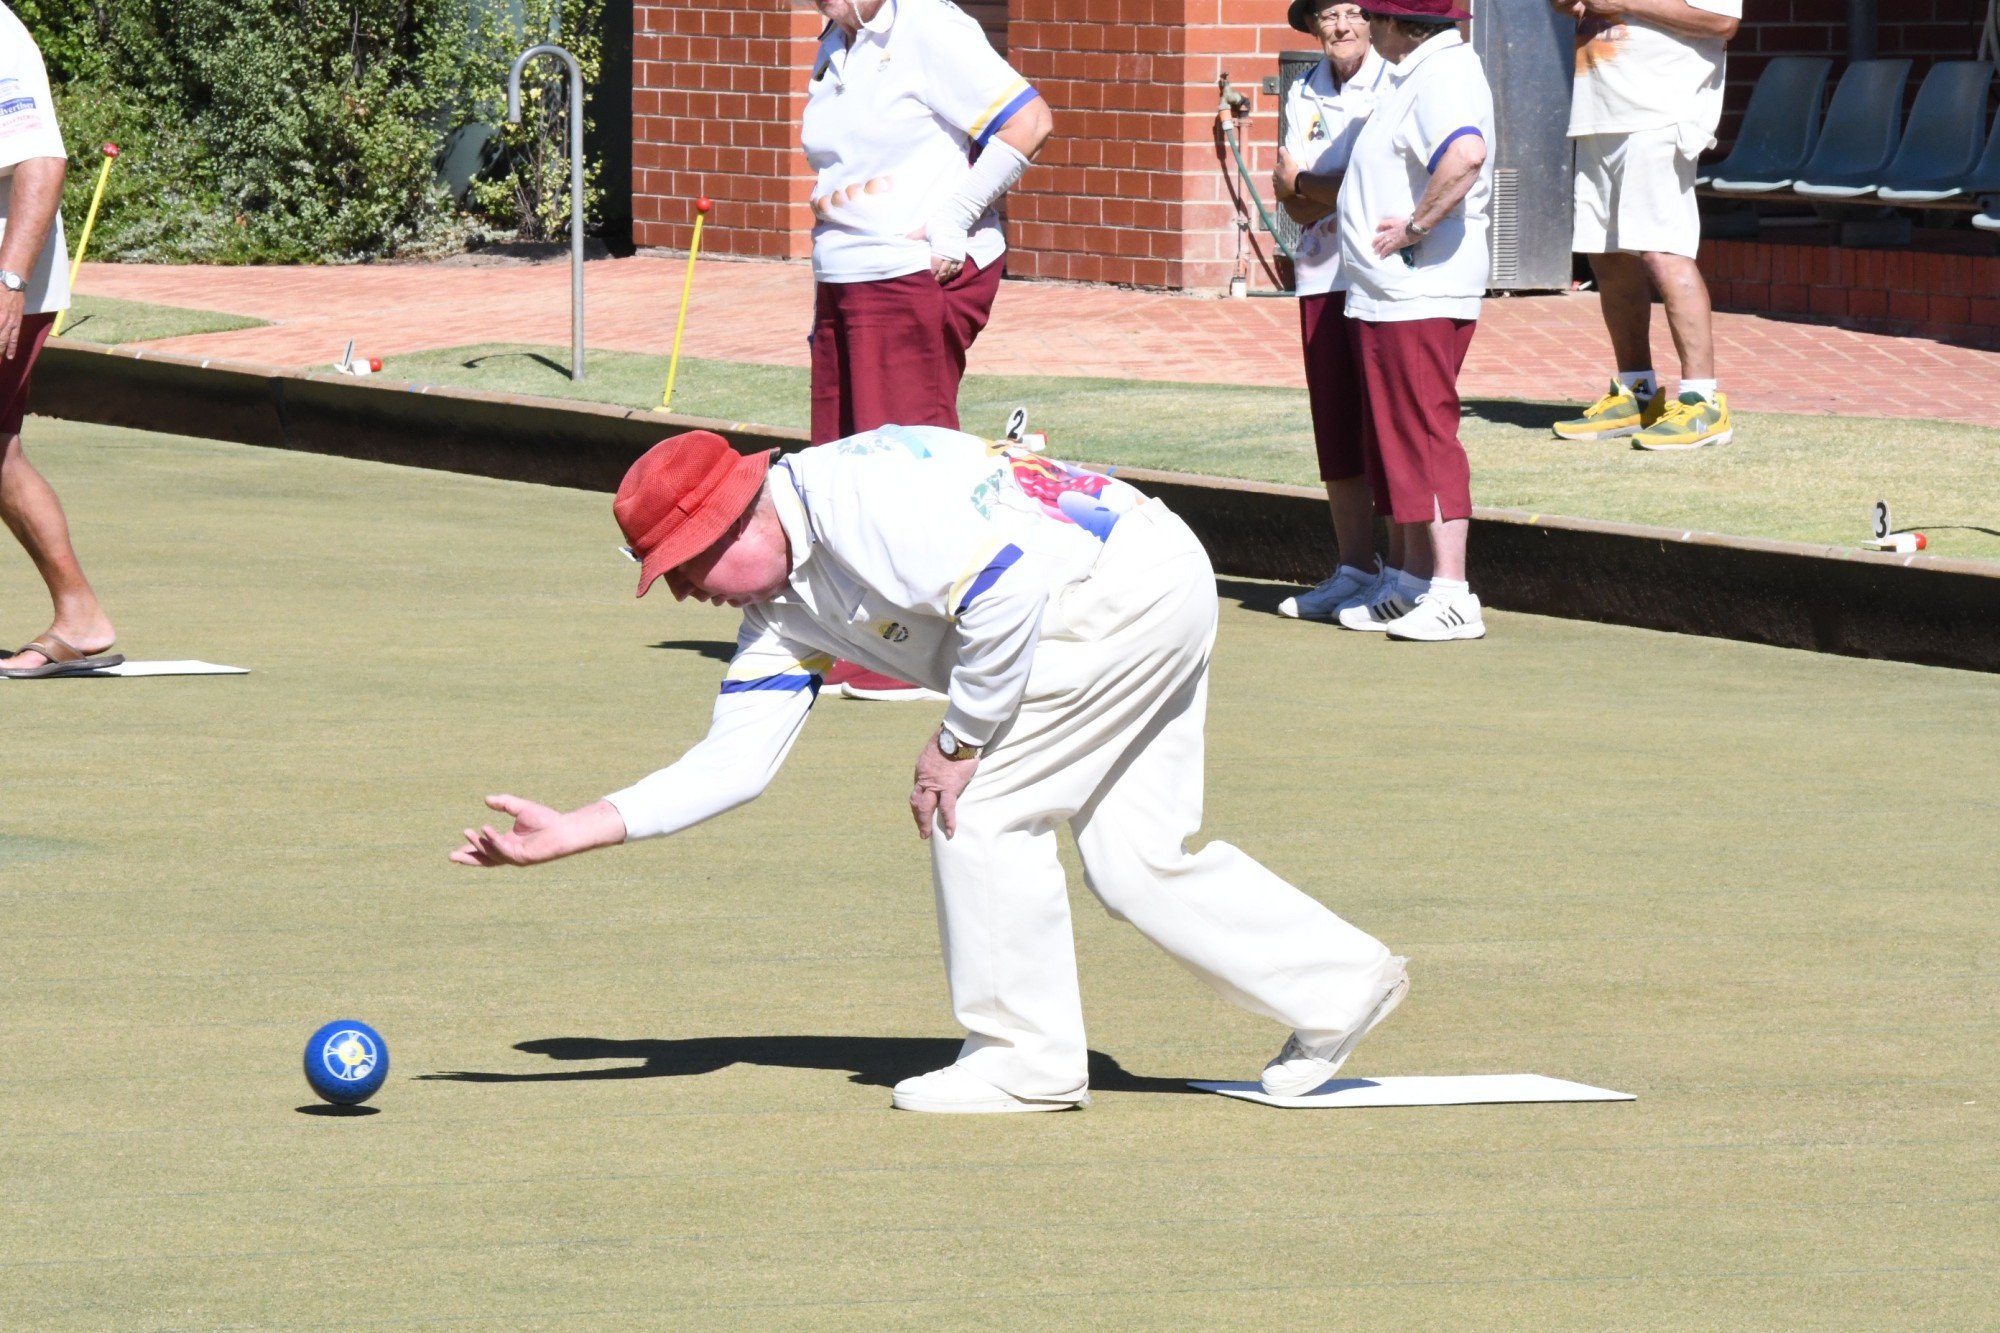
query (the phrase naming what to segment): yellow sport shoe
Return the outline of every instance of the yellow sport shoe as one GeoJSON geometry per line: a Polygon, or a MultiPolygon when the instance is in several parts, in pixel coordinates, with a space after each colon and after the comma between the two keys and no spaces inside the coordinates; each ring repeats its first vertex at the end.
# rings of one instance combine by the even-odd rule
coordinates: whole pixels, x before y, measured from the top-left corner
{"type": "Polygon", "coordinates": [[[1699,394],[1689,391],[1668,406],[1658,422],[1632,436],[1633,448],[1650,451],[1688,450],[1730,442],[1734,436],[1725,394],[1717,393],[1715,403],[1711,404],[1699,394]]]}
{"type": "Polygon", "coordinates": [[[1553,428],[1556,435],[1564,439],[1578,441],[1597,441],[1627,437],[1658,421],[1666,407],[1665,393],[1657,389],[1650,398],[1643,400],[1614,378],[1607,394],[1586,410],[1582,417],[1556,423],[1553,428]]]}

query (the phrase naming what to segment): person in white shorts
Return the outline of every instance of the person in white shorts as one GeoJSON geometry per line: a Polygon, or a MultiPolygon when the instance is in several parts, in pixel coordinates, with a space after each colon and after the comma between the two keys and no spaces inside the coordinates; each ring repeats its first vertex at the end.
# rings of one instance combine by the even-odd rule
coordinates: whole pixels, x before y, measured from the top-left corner
{"type": "Polygon", "coordinates": [[[515,819],[511,832],[472,828],[451,859],[471,866],[526,865],[612,844],[672,834],[760,795],[798,738],[830,660],[839,656],[947,694],[943,725],[920,746],[909,804],[921,836],[929,840],[951,1006],[968,1035],[956,1063],[896,1085],[895,1107],[926,1112],[1056,1111],[1088,1103],[1087,1053],[1058,828],[1072,828],[1089,887],[1102,903],[1234,1003],[1295,1029],[1262,1078],[1272,1095],[1301,1095],[1321,1085],[1406,993],[1405,960],[1224,841],[1189,850],[1202,820],[1205,705],[1218,610],[1214,573],[1195,535],[1164,505],[1113,479],[941,427],[887,427],[781,458],[738,454],[719,436],[699,431],[660,443],[632,467],[613,507],[640,568],[639,595],[664,576],[673,594],[742,608],[743,621],[706,738],[667,769],[568,814],[506,795],[487,802],[515,819]]]}
{"type": "Polygon", "coordinates": [[[1553,0],[1554,9],[1577,20],[1577,61],[1569,135],[1576,144],[1574,251],[1590,255],[1617,369],[1609,391],[1578,418],[1556,424],[1557,435],[1572,440],[1623,439],[1642,449],[1688,449],[1727,442],[1734,436],[1726,398],[1717,388],[1710,297],[1696,262],[1701,230],[1694,185],[1698,156],[1714,144],[1723,104],[1726,46],[1738,30],[1743,0],[1553,0]],[[1653,368],[1650,341],[1652,291],[1661,293],[1682,373],[1676,396],[1669,399],[1653,368]]]}

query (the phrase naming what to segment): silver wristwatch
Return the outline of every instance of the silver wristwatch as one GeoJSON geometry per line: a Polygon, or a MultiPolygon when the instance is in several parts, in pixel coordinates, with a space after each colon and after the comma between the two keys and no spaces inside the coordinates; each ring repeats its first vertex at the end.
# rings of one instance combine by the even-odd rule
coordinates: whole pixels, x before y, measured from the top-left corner
{"type": "Polygon", "coordinates": [[[1406,223],[1406,232],[1412,239],[1421,240],[1427,238],[1431,233],[1431,229],[1420,226],[1413,217],[1406,223]]]}
{"type": "Polygon", "coordinates": [[[946,727],[940,727],[937,736],[937,746],[941,754],[948,759],[956,761],[979,758],[983,747],[969,744],[958,737],[946,727]]]}
{"type": "Polygon", "coordinates": [[[0,270],[0,286],[11,292],[19,293],[24,291],[27,284],[26,279],[19,274],[8,270],[0,270]]]}

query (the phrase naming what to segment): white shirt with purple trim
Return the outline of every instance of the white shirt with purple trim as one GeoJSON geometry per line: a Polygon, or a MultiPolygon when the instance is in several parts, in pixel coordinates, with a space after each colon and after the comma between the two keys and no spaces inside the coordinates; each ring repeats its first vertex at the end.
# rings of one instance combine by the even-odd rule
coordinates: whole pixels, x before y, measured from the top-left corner
{"type": "MultiPolygon", "coordinates": [[[[12,9],[0,4],[0,237],[4,235],[10,211],[14,168],[32,158],[66,158],[66,152],[56,121],[50,85],[39,49],[12,9]]],[[[59,210],[39,259],[31,271],[22,275],[27,280],[25,314],[57,312],[69,307],[68,260],[61,216],[59,210]]]]}
{"type": "Polygon", "coordinates": [[[668,835],[742,804],[762,793],[797,739],[826,671],[837,658],[948,694],[945,724],[967,743],[985,745],[1019,708],[1051,594],[1088,575],[1116,523],[1146,499],[1124,482],[945,428],[889,426],[785,457],[771,466],[770,494],[791,545],[792,571],[787,587],[771,600],[747,607],[706,738],[674,764],[606,798],[621,812],[629,840],[668,835]]]}
{"type": "MultiPolygon", "coordinates": [[[[963,183],[970,170],[970,156],[1037,94],[993,49],[977,22],[948,0],[887,0],[849,44],[841,28],[830,25],[815,54],[802,130],[803,149],[817,176],[812,190],[814,271],[818,281],[842,283],[892,278],[928,270],[932,257],[925,241],[909,239],[963,183]]],[[[996,212],[989,209],[971,231],[966,255],[984,269],[1002,257],[1006,244],[996,212]]]]}
{"type": "Polygon", "coordinates": [[[1398,322],[1437,318],[1477,320],[1490,277],[1489,231],[1494,132],[1494,100],[1479,57],[1453,27],[1426,41],[1393,68],[1394,89],[1384,95],[1357,137],[1340,196],[1339,221],[1342,263],[1349,281],[1348,316],[1375,322],[1398,322]],[[1377,226],[1388,217],[1411,217],[1447,147],[1466,136],[1482,136],[1490,152],[1464,201],[1434,226],[1430,235],[1405,251],[1381,258],[1373,250],[1377,226]]]}
{"type": "MultiPolygon", "coordinates": [[[[1285,147],[1303,172],[1334,175],[1347,169],[1353,145],[1379,97],[1392,87],[1391,66],[1371,49],[1352,79],[1339,83],[1330,61],[1325,60],[1290,86],[1287,94],[1285,147]]],[[[1348,283],[1341,270],[1337,212],[1332,212],[1303,231],[1294,253],[1295,293],[1302,296],[1348,290],[1348,283]]]]}

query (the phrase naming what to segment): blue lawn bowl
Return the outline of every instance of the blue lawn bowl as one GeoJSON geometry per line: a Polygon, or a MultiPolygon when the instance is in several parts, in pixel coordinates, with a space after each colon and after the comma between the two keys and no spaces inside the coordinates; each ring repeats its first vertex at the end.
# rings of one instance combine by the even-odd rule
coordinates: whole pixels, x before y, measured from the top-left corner
{"type": "Polygon", "coordinates": [[[389,1067],[389,1052],[381,1036],[367,1024],[352,1020],[338,1020],[320,1027],[309,1039],[304,1054],[304,1074],[313,1091],[326,1102],[341,1106],[355,1106],[366,1101],[384,1084],[389,1067]]]}

